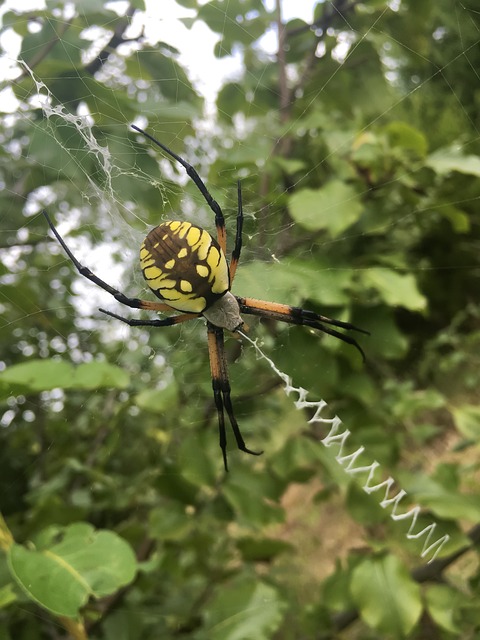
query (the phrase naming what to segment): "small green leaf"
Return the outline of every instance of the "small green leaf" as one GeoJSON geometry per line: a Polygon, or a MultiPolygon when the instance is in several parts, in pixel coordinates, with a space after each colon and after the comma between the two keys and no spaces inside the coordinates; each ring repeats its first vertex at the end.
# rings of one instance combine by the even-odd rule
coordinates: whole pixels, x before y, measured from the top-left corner
{"type": "Polygon", "coordinates": [[[248,562],[269,562],[281,554],[294,551],[294,546],[284,541],[271,538],[261,538],[245,537],[237,540],[237,546],[241,553],[244,560],[248,562]]]}
{"type": "MultiPolygon", "coordinates": [[[[4,608],[6,607],[17,599],[17,594],[15,593],[14,584],[11,582],[0,588],[0,609],[4,608]]],[[[2,638],[1,631],[0,633],[0,638],[2,638]]]]}
{"type": "Polygon", "coordinates": [[[99,598],[110,594],[133,580],[136,572],[136,558],[131,548],[122,538],[110,531],[95,531],[92,526],[86,523],[77,523],[65,528],[62,540],[48,548],[33,550],[17,544],[12,545],[8,554],[8,562],[11,574],[18,584],[29,597],[43,607],[55,614],[74,617],[90,597],[99,598]]]}
{"type": "Polygon", "coordinates": [[[415,311],[422,311],[426,309],[427,305],[427,299],[419,292],[415,278],[412,274],[403,274],[388,268],[375,267],[364,271],[360,272],[359,276],[364,286],[373,288],[378,292],[382,300],[389,305],[394,306],[400,306],[415,311]]]}
{"type": "Polygon", "coordinates": [[[136,405],[141,408],[159,414],[163,414],[170,410],[178,404],[179,398],[178,388],[175,382],[173,381],[163,389],[146,389],[138,394],[135,399],[136,405]]]}
{"type": "Polygon", "coordinates": [[[265,526],[283,521],[284,517],[283,509],[277,502],[279,495],[281,484],[266,476],[260,476],[252,475],[251,471],[247,466],[235,469],[235,474],[230,474],[223,486],[223,494],[226,500],[237,515],[238,520],[248,522],[250,527],[255,524],[265,526]]]}
{"type": "Polygon", "coordinates": [[[427,140],[421,132],[410,125],[402,121],[395,121],[388,124],[385,128],[385,130],[392,146],[396,146],[415,151],[418,156],[424,157],[427,151],[428,145],[427,140]]]}
{"type": "Polygon", "coordinates": [[[312,231],[327,230],[332,237],[336,237],[358,220],[363,210],[363,206],[357,193],[352,187],[339,180],[333,180],[320,189],[300,189],[291,196],[289,202],[289,207],[292,218],[301,226],[312,231]]]}
{"type": "Polygon", "coordinates": [[[473,440],[478,441],[480,440],[480,406],[476,405],[464,405],[460,407],[451,409],[457,429],[466,437],[473,440]]]}
{"type": "Polygon", "coordinates": [[[431,585],[425,590],[426,607],[430,615],[437,625],[459,638],[460,630],[454,619],[454,614],[458,609],[460,594],[452,588],[447,585],[431,585]]]}
{"type": "Polygon", "coordinates": [[[398,637],[402,637],[410,633],[419,619],[422,611],[422,606],[419,586],[410,576],[404,563],[394,556],[382,556],[364,561],[353,570],[350,587],[353,598],[360,611],[362,617],[369,626],[381,632],[398,637]]]}
{"type": "Polygon", "coordinates": [[[426,165],[432,169],[438,174],[443,175],[456,171],[465,174],[480,177],[480,157],[475,155],[463,155],[460,147],[454,146],[437,150],[427,158],[426,165]]]}

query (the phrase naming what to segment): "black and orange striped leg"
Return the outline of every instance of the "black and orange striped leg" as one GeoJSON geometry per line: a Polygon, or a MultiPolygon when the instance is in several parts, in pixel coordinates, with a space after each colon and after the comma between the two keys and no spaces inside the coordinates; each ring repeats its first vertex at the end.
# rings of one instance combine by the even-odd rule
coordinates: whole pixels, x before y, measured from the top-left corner
{"type": "Polygon", "coordinates": [[[147,301],[136,298],[131,298],[114,288],[94,274],[90,269],[79,262],[68,247],[56,228],[45,211],[43,213],[51,230],[69,258],[79,273],[98,286],[113,296],[120,303],[132,308],[149,310],[154,311],[172,311],[171,307],[163,303],[159,303],[147,301]]]}
{"type": "Polygon", "coordinates": [[[353,324],[329,318],[311,311],[297,307],[250,298],[235,296],[238,302],[242,313],[254,315],[284,322],[296,325],[306,326],[315,329],[339,339],[344,342],[353,346],[359,351],[365,362],[365,355],[363,350],[355,339],[326,325],[338,327],[348,331],[357,331],[369,335],[369,332],[353,325],[353,324]]]}
{"type": "Polygon", "coordinates": [[[226,233],[224,216],[220,206],[210,193],[194,167],[162,143],[146,132],[135,125],[131,125],[132,128],[143,135],[180,163],[185,169],[187,174],[192,180],[202,194],[209,206],[215,214],[215,224],[217,231],[218,242],[225,254],[226,250],[226,233]]]}
{"type": "Polygon", "coordinates": [[[234,247],[229,268],[230,286],[232,285],[240,257],[242,245],[243,219],[243,210],[242,199],[241,184],[238,180],[237,185],[238,208],[237,211],[236,234],[234,247]]]}
{"type": "Polygon", "coordinates": [[[212,382],[215,405],[217,410],[219,429],[219,442],[222,452],[225,470],[228,471],[227,454],[227,444],[224,412],[226,411],[233,431],[238,449],[246,453],[257,456],[262,454],[263,451],[255,452],[247,448],[234,414],[230,394],[231,394],[224,348],[224,335],[223,330],[207,321],[208,343],[212,382]]]}
{"type": "Polygon", "coordinates": [[[191,314],[189,313],[176,315],[165,318],[161,318],[150,320],[134,319],[126,318],[109,311],[100,308],[99,311],[124,323],[132,327],[162,327],[175,325],[200,317],[200,314],[191,314]]]}

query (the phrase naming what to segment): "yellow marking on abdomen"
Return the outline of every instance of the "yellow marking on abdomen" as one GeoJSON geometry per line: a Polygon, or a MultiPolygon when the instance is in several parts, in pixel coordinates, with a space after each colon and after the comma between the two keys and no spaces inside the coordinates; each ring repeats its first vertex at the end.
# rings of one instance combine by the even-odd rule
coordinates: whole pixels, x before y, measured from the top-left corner
{"type": "Polygon", "coordinates": [[[200,277],[204,278],[208,277],[209,273],[209,269],[204,265],[195,265],[195,268],[197,272],[200,277]]]}
{"type": "Polygon", "coordinates": [[[187,280],[180,280],[180,287],[183,292],[187,292],[188,293],[192,292],[193,288],[191,283],[187,280]]]}
{"type": "Polygon", "coordinates": [[[199,227],[190,227],[186,236],[186,239],[190,247],[194,247],[195,244],[200,240],[202,233],[199,227]]]}

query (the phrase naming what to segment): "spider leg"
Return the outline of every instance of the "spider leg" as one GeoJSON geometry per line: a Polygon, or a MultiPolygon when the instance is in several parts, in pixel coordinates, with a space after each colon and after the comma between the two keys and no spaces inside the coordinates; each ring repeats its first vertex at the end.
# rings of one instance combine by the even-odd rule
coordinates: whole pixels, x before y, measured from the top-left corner
{"type": "Polygon", "coordinates": [[[229,268],[230,284],[231,287],[236,271],[241,253],[242,243],[243,217],[242,194],[240,180],[237,184],[238,206],[236,229],[236,234],[234,247],[229,268]]]}
{"type": "Polygon", "coordinates": [[[46,212],[44,210],[43,213],[51,230],[69,258],[80,274],[113,296],[120,303],[133,308],[150,310],[155,311],[170,311],[173,309],[166,304],[146,301],[136,298],[131,298],[114,288],[94,274],[90,269],[80,263],[75,257],[62,238],[46,212]]]}
{"type": "Polygon", "coordinates": [[[200,314],[191,314],[187,313],[160,319],[146,320],[126,318],[109,311],[100,308],[99,311],[107,315],[123,322],[132,327],[148,326],[149,327],[162,327],[175,325],[200,317],[200,314]]]}
{"type": "Polygon", "coordinates": [[[357,331],[370,335],[368,331],[359,328],[350,323],[332,319],[309,310],[304,309],[287,305],[249,298],[235,296],[238,302],[242,313],[273,319],[292,324],[305,326],[313,328],[339,339],[344,342],[353,346],[359,351],[364,362],[366,360],[364,351],[355,339],[325,325],[330,325],[344,329],[357,331]]]}
{"type": "Polygon", "coordinates": [[[226,250],[226,233],[224,216],[220,206],[210,193],[194,167],[162,143],[146,132],[135,125],[130,125],[133,129],[143,135],[180,163],[185,169],[187,174],[193,181],[203,196],[209,206],[215,215],[215,224],[217,231],[218,241],[225,254],[226,250]]]}
{"type": "Polygon", "coordinates": [[[247,448],[234,414],[230,395],[231,391],[229,380],[224,348],[224,336],[223,329],[216,326],[207,321],[208,343],[212,381],[215,405],[217,410],[219,427],[219,442],[222,452],[225,470],[228,471],[226,443],[226,434],[224,412],[226,410],[234,434],[238,449],[249,454],[258,456],[264,452],[255,452],[247,448]]]}

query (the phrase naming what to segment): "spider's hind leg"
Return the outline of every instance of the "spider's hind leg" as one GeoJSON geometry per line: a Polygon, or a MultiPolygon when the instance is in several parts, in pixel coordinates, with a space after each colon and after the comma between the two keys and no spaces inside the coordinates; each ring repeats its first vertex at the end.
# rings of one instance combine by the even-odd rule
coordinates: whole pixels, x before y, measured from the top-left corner
{"type": "Polygon", "coordinates": [[[215,404],[217,410],[219,427],[219,442],[223,457],[225,470],[228,471],[227,454],[227,447],[224,411],[226,410],[235,438],[238,449],[246,453],[257,456],[262,454],[263,451],[257,452],[250,450],[246,445],[235,417],[230,395],[231,391],[228,376],[224,347],[224,338],[223,329],[218,327],[207,321],[208,343],[212,381],[215,404]]]}

